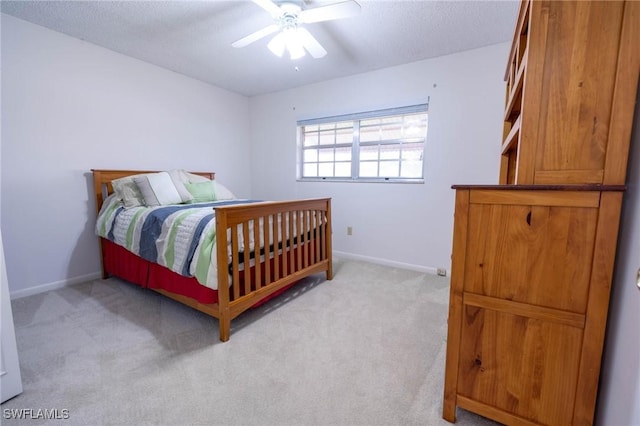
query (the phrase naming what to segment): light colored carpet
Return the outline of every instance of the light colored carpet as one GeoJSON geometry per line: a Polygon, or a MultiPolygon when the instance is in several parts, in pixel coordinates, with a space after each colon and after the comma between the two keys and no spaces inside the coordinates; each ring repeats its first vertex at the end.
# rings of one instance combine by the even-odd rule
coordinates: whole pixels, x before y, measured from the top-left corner
{"type": "MultiPolygon", "coordinates": [[[[54,422],[69,425],[450,425],[441,418],[448,292],[448,278],[360,262],[335,260],[334,280],[324,282],[324,274],[308,278],[286,293],[232,321],[231,339],[226,343],[219,342],[217,320],[161,296],[116,279],[98,280],[12,301],[24,389],[24,393],[2,404],[2,409],[68,409],[69,419],[54,422]]],[[[459,409],[457,425],[491,425],[495,423],[459,409]]],[[[3,420],[3,424],[43,424],[42,420],[3,420]]]]}

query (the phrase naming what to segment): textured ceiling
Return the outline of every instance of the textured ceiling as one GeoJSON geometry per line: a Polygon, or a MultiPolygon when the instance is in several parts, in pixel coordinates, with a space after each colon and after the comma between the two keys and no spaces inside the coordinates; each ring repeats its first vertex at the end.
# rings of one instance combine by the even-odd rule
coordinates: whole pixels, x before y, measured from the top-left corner
{"type": "MultiPolygon", "coordinates": [[[[266,46],[271,37],[267,37],[241,49],[232,48],[231,43],[272,23],[272,19],[266,11],[250,1],[4,1],[0,3],[2,12],[153,64],[247,96],[257,95],[480,47],[511,40],[513,34],[518,6],[518,0],[506,1],[358,0],[362,10],[357,16],[333,21],[308,24],[307,28],[329,53],[322,59],[313,59],[308,55],[296,61],[274,56],[266,46]]],[[[308,9],[340,1],[306,0],[302,8],[308,9]]]]}

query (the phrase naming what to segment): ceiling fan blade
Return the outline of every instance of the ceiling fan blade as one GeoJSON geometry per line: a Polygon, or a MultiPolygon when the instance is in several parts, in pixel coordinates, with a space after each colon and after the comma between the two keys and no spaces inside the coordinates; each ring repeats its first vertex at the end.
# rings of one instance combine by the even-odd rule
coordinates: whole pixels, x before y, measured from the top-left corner
{"type": "Polygon", "coordinates": [[[301,11],[299,15],[300,22],[305,23],[312,23],[344,18],[356,15],[360,12],[361,6],[355,1],[349,0],[343,2],[301,11]]]}
{"type": "Polygon", "coordinates": [[[272,17],[276,18],[282,15],[283,12],[281,8],[270,0],[252,0],[255,4],[261,7],[272,15],[272,17]]]}
{"type": "Polygon", "coordinates": [[[252,43],[258,40],[279,30],[280,27],[276,24],[272,24],[245,37],[232,43],[232,47],[239,48],[244,47],[251,43],[252,43]]]}
{"type": "Polygon", "coordinates": [[[302,27],[297,27],[297,33],[300,40],[305,49],[311,54],[311,56],[317,59],[326,56],[327,52],[317,40],[311,34],[307,29],[302,27]]]}

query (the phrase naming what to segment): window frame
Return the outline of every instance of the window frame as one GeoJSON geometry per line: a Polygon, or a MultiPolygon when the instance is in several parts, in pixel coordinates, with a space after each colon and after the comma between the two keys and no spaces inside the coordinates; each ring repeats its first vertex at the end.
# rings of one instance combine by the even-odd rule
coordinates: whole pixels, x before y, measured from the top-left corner
{"type": "MultiPolygon", "coordinates": [[[[303,120],[297,121],[296,133],[297,141],[297,181],[302,182],[360,182],[383,183],[424,183],[425,167],[425,156],[428,131],[428,103],[356,113],[303,120]],[[390,146],[396,143],[401,146],[398,161],[400,168],[402,161],[402,147],[404,142],[401,138],[385,140],[360,142],[360,122],[369,119],[387,118],[412,114],[426,114],[426,127],[424,136],[419,136],[420,141],[423,145],[421,155],[421,177],[360,177],[360,147],[365,146],[390,146]],[[353,137],[350,143],[337,143],[337,141],[326,147],[340,148],[351,147],[351,171],[349,176],[315,176],[307,177],[303,176],[305,163],[304,158],[305,151],[304,142],[304,128],[308,126],[333,124],[334,126],[348,121],[352,121],[353,137]]],[[[326,162],[333,164],[335,174],[336,159],[334,150],[334,159],[326,162]]],[[[379,175],[379,168],[382,160],[379,154],[376,163],[379,175]]],[[[322,162],[318,160],[314,163],[319,166],[322,162]]],[[[317,147],[323,146],[318,139],[317,147]]],[[[317,134],[320,136],[320,127],[317,134]]]]}

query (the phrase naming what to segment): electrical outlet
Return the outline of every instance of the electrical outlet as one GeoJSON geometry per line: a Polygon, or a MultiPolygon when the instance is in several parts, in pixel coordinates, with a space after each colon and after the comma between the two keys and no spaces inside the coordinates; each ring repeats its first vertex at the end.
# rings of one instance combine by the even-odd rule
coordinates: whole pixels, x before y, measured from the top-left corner
{"type": "Polygon", "coordinates": [[[437,275],[442,276],[446,276],[446,269],[444,268],[437,268],[437,275]]]}
{"type": "Polygon", "coordinates": [[[348,226],[347,229],[347,235],[350,236],[352,235],[352,231],[353,231],[351,226],[348,226]]]}

